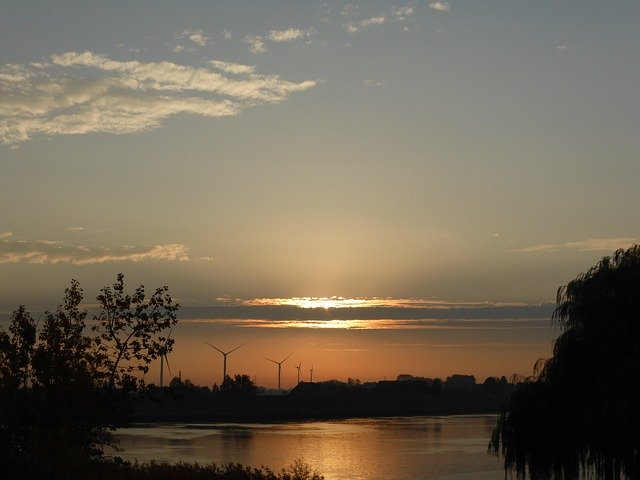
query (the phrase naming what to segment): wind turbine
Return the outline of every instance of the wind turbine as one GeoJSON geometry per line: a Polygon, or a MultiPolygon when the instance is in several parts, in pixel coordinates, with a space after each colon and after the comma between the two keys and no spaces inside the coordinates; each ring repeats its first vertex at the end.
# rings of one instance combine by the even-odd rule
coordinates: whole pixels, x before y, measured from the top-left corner
{"type": "Polygon", "coordinates": [[[297,369],[297,382],[299,385],[300,381],[300,374],[301,364],[302,362],[300,361],[298,366],[295,366],[293,367],[297,369]]]}
{"type": "Polygon", "coordinates": [[[223,377],[222,381],[223,383],[226,378],[227,374],[227,355],[228,355],[233,352],[240,348],[246,344],[246,342],[227,352],[224,352],[215,346],[210,343],[205,341],[204,343],[205,343],[219,352],[223,355],[223,377]]]}
{"type": "Polygon", "coordinates": [[[163,388],[164,380],[164,365],[166,362],[166,365],[170,375],[171,375],[171,371],[167,357],[168,350],[172,345],[174,341],[170,341],[171,329],[168,335],[163,346],[159,349],[160,353],[160,388],[163,388]]]}
{"type": "Polygon", "coordinates": [[[274,360],[264,357],[263,358],[274,363],[278,365],[278,389],[280,392],[281,388],[281,367],[284,362],[296,352],[293,352],[287,356],[282,361],[278,362],[274,360]]]}
{"type": "Polygon", "coordinates": [[[309,370],[310,372],[310,383],[313,383],[313,364],[309,370]]]}

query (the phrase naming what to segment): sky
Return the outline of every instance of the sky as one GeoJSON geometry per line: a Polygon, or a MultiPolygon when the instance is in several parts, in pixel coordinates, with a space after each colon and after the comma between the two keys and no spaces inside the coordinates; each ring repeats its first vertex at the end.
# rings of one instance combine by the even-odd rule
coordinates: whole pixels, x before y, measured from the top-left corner
{"type": "MultiPolygon", "coordinates": [[[[407,373],[425,376],[530,374],[533,361],[549,355],[556,335],[549,322],[557,289],[603,257],[640,240],[640,136],[640,2],[470,0],[389,2],[239,1],[1,2],[0,9],[0,295],[3,322],[20,303],[35,312],[55,308],[72,277],[80,281],[90,307],[101,286],[112,284],[120,271],[130,287],[167,285],[183,307],[171,367],[200,384],[220,383],[222,358],[204,340],[225,350],[249,342],[229,357],[229,373],[248,373],[264,386],[276,386],[275,367],[262,357],[281,359],[294,351],[284,370],[283,385],[295,385],[297,363],[317,380],[355,378],[375,380],[407,373]]],[[[155,364],[147,381],[157,381],[155,364]]]]}

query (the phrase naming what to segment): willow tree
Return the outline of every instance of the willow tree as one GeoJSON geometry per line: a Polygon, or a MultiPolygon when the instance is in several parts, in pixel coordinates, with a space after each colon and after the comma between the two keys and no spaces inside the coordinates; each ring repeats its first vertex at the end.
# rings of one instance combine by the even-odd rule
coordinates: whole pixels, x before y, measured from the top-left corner
{"type": "Polygon", "coordinates": [[[558,290],[557,303],[551,323],[563,330],[555,342],[552,357],[537,364],[533,376],[517,387],[507,408],[500,416],[489,446],[491,453],[503,456],[505,469],[516,474],[518,478],[545,479],[571,479],[591,477],[601,479],[640,478],[640,246],[636,245],[627,250],[619,250],[611,257],[605,257],[589,270],[558,290]]]}

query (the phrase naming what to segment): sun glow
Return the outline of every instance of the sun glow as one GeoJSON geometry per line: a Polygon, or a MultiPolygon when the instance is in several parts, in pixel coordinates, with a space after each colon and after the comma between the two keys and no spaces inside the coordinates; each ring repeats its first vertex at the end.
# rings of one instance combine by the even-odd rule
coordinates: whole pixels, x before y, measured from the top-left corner
{"type": "Polygon", "coordinates": [[[433,299],[413,298],[367,297],[348,298],[340,296],[333,296],[329,297],[301,297],[279,298],[258,298],[246,300],[221,298],[216,299],[225,303],[235,303],[247,306],[293,306],[308,309],[327,309],[381,307],[424,308],[444,309],[461,308],[506,307],[526,306],[528,304],[517,302],[497,302],[455,301],[433,299]]]}

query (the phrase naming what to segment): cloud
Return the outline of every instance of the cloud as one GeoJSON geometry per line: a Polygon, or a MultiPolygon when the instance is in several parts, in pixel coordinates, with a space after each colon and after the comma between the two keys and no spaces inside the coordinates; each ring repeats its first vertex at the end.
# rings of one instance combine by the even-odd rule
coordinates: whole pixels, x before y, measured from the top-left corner
{"type": "Polygon", "coordinates": [[[256,71],[256,66],[252,66],[234,63],[215,60],[207,62],[215,68],[224,72],[238,75],[239,74],[252,74],[256,71]]]}
{"type": "Polygon", "coordinates": [[[450,10],[451,6],[448,1],[436,1],[429,3],[429,8],[440,12],[447,12],[450,10]]]}
{"type": "MultiPolygon", "coordinates": [[[[234,304],[240,306],[288,306],[311,309],[369,308],[393,308],[414,309],[449,310],[455,309],[462,310],[490,308],[505,308],[528,307],[528,304],[519,302],[488,302],[454,301],[414,298],[366,297],[347,298],[334,296],[335,297],[301,297],[279,298],[232,299],[224,297],[218,299],[224,304],[234,304]]],[[[416,314],[414,310],[411,315],[416,314]]]]}
{"type": "Polygon", "coordinates": [[[404,21],[408,17],[412,16],[415,12],[413,4],[401,7],[392,7],[392,12],[396,19],[400,21],[404,21]]]}
{"type": "Polygon", "coordinates": [[[640,238],[619,237],[621,238],[588,239],[580,241],[552,244],[542,244],[509,251],[514,252],[522,253],[537,252],[551,252],[561,250],[571,249],[585,252],[590,251],[614,251],[623,248],[628,248],[633,245],[640,244],[640,238]]]}
{"type": "Polygon", "coordinates": [[[277,42],[285,42],[294,40],[302,38],[305,36],[305,31],[298,29],[291,28],[286,30],[270,30],[268,37],[270,41],[277,42]]]}
{"type": "Polygon", "coordinates": [[[173,48],[173,52],[177,53],[181,53],[181,52],[185,51],[185,47],[181,45],[177,45],[173,48]]]}
{"type": "Polygon", "coordinates": [[[357,22],[351,21],[343,24],[343,28],[346,32],[351,33],[355,33],[360,31],[371,26],[384,24],[386,22],[386,18],[382,16],[378,17],[373,17],[357,22]]]}
{"type": "Polygon", "coordinates": [[[80,226],[77,226],[73,227],[68,227],[68,230],[74,232],[81,232],[85,230],[84,227],[80,226]]]}
{"type": "MultiPolygon", "coordinates": [[[[260,75],[246,69],[244,78],[231,78],[208,68],[187,66],[165,61],[161,62],[121,61],[90,52],[69,52],[51,56],[50,61],[42,66],[8,65],[0,69],[0,143],[13,144],[29,140],[36,136],[47,136],[100,132],[120,134],[141,132],[160,127],[166,118],[180,114],[192,114],[211,118],[236,115],[246,108],[265,103],[275,103],[285,100],[289,95],[314,87],[318,82],[309,80],[298,83],[287,82],[276,75],[260,75]]],[[[234,64],[228,63],[226,68],[231,69],[234,64]]],[[[218,64],[218,71],[224,65],[218,64]]]]}
{"type": "Polygon", "coordinates": [[[244,42],[250,45],[250,51],[255,54],[267,53],[267,51],[262,36],[248,35],[244,37],[244,42]]]}
{"type": "Polygon", "coordinates": [[[382,86],[386,84],[386,81],[376,81],[369,79],[363,81],[363,85],[366,87],[382,86]]]}
{"type": "Polygon", "coordinates": [[[226,296],[215,299],[218,304],[204,307],[183,307],[181,317],[184,321],[195,323],[215,323],[244,328],[293,328],[407,330],[530,330],[549,329],[549,321],[555,306],[552,302],[539,304],[434,300],[427,299],[377,298],[363,298],[350,299],[338,297],[321,298],[307,297],[297,297],[289,299],[270,298],[247,300],[226,296]]]}
{"type": "Polygon", "coordinates": [[[359,6],[354,4],[348,3],[341,9],[341,15],[346,16],[356,15],[359,11],[359,6]]]}
{"type": "Polygon", "coordinates": [[[201,29],[186,29],[176,34],[176,37],[180,39],[186,39],[198,45],[202,46],[206,46],[208,41],[212,38],[206,37],[201,29]]]}
{"type": "Polygon", "coordinates": [[[198,324],[213,323],[220,325],[243,328],[294,329],[353,330],[438,330],[461,331],[494,331],[519,330],[523,331],[540,330],[549,330],[549,318],[539,318],[522,320],[516,319],[492,320],[480,319],[468,321],[454,319],[442,320],[416,319],[411,320],[390,318],[386,319],[331,319],[291,320],[256,318],[185,318],[183,307],[182,311],[181,322],[198,324]]]}
{"type": "Polygon", "coordinates": [[[226,40],[230,40],[233,39],[233,35],[232,32],[228,30],[225,30],[220,33],[220,35],[221,37],[226,40]]]}
{"type": "Polygon", "coordinates": [[[170,244],[139,247],[129,246],[115,248],[103,247],[94,247],[82,245],[76,246],[65,245],[59,242],[37,240],[33,241],[14,241],[0,240],[0,264],[17,263],[40,264],[60,264],[85,265],[127,261],[132,262],[153,261],[189,261],[188,248],[181,244],[170,244]]]}
{"type": "Polygon", "coordinates": [[[8,238],[12,236],[13,234],[13,232],[11,231],[7,231],[3,232],[0,232],[0,239],[8,238]]]}

